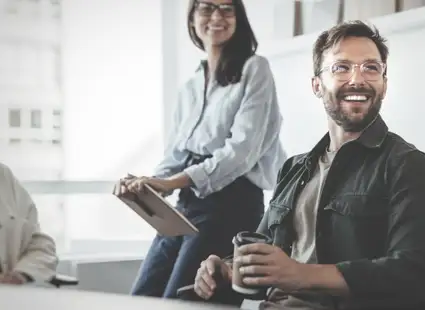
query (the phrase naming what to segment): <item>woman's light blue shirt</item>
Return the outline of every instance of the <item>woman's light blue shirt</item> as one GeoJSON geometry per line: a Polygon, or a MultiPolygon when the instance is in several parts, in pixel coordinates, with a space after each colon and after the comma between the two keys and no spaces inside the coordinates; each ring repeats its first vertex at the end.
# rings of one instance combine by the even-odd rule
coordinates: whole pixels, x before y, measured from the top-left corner
{"type": "Polygon", "coordinates": [[[165,155],[161,163],[156,167],[155,175],[161,177],[170,176],[182,171],[188,174],[194,184],[193,188],[196,194],[202,198],[225,187],[241,176],[245,176],[260,188],[268,190],[273,189],[276,181],[278,171],[286,159],[286,155],[283,149],[279,138],[282,122],[274,80],[268,61],[262,56],[255,55],[248,59],[244,66],[241,81],[224,87],[219,85],[213,78],[209,84],[205,93],[205,73],[202,65],[198,68],[193,77],[186,82],[180,91],[165,151],[165,155]],[[213,155],[198,165],[185,167],[185,162],[190,152],[202,155],[213,155]]]}

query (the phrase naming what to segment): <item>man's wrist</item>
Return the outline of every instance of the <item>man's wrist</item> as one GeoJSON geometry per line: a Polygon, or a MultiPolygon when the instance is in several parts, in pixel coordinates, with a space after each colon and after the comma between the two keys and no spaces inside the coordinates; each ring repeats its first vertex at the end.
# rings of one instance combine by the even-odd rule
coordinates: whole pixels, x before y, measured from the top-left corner
{"type": "Polygon", "coordinates": [[[335,265],[309,264],[303,264],[300,267],[300,285],[301,291],[311,291],[322,292],[334,295],[341,296],[349,294],[349,289],[347,284],[344,278],[335,265]]]}
{"type": "Polygon", "coordinates": [[[33,280],[33,278],[29,275],[23,272],[17,272],[17,273],[24,281],[24,283],[32,282],[33,280]]]}

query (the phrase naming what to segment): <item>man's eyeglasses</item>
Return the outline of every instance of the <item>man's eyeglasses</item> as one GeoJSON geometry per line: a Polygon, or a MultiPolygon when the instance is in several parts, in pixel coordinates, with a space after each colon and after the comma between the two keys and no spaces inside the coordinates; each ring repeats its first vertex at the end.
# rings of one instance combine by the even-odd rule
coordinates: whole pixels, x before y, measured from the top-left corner
{"type": "Polygon", "coordinates": [[[222,16],[226,18],[227,17],[234,17],[235,15],[235,8],[234,4],[230,3],[218,4],[210,3],[212,2],[197,1],[196,4],[196,10],[201,16],[210,17],[217,9],[221,15],[222,16]]]}
{"type": "Polygon", "coordinates": [[[363,77],[366,81],[375,81],[380,79],[384,75],[386,67],[384,63],[376,61],[367,61],[361,64],[355,64],[350,62],[344,61],[338,61],[321,69],[318,74],[319,75],[325,71],[329,71],[333,77],[340,81],[346,81],[352,78],[352,77],[356,68],[358,66],[363,77]]]}

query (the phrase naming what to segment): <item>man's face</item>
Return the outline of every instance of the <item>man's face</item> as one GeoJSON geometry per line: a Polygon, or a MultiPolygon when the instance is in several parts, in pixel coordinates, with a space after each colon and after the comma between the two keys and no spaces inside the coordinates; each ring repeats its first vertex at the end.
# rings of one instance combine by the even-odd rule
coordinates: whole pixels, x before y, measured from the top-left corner
{"type": "Polygon", "coordinates": [[[382,75],[385,68],[376,45],[372,40],[362,37],[349,37],[344,39],[338,44],[326,51],[323,56],[322,71],[319,76],[313,78],[313,91],[322,97],[326,112],[333,121],[347,132],[360,132],[366,128],[376,117],[380,110],[382,102],[386,92],[386,78],[382,75]]]}

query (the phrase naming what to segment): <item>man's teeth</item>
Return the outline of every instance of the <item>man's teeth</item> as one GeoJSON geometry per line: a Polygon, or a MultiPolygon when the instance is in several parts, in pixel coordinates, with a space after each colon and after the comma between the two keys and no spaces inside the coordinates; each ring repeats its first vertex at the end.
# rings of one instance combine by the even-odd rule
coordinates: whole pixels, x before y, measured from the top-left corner
{"type": "Polygon", "coordinates": [[[344,99],[346,101],[366,101],[368,98],[366,96],[362,95],[347,95],[349,96],[345,96],[344,99]]]}

